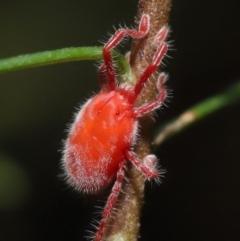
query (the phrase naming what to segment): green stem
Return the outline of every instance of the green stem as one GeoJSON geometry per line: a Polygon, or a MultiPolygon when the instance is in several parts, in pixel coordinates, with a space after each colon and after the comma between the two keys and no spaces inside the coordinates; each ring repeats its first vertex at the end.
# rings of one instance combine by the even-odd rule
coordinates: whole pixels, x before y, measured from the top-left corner
{"type": "Polygon", "coordinates": [[[227,90],[226,91],[222,93],[207,99],[199,104],[198,104],[191,108],[196,112],[196,113],[198,117],[198,120],[222,108],[231,104],[236,101],[240,100],[240,82],[237,82],[227,90]]]}
{"type": "MultiPolygon", "coordinates": [[[[102,47],[71,47],[69,48],[65,48],[57,50],[48,51],[30,54],[22,55],[5,59],[0,60],[0,73],[3,73],[22,69],[40,66],[59,63],[64,62],[84,60],[102,60],[102,47]]],[[[112,52],[113,56],[117,59],[117,64],[121,75],[128,73],[130,73],[130,67],[124,56],[113,50],[112,52]]]]}
{"type": "Polygon", "coordinates": [[[224,92],[215,96],[211,97],[200,103],[192,107],[183,113],[177,118],[167,123],[158,129],[154,142],[156,145],[160,145],[161,143],[195,123],[222,108],[230,105],[235,102],[240,101],[240,82],[238,82],[224,92]]]}

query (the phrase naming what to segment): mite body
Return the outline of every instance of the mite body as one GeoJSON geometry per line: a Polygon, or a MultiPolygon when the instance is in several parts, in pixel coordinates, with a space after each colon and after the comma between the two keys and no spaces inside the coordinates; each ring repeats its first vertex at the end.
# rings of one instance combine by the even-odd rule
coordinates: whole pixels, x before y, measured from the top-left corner
{"type": "Polygon", "coordinates": [[[66,160],[65,166],[68,178],[70,183],[76,186],[76,188],[84,192],[96,192],[107,187],[115,177],[119,167],[119,163],[123,162],[125,158],[123,154],[124,150],[129,149],[134,142],[137,128],[137,121],[133,111],[133,106],[128,102],[120,88],[118,91],[102,92],[91,99],[85,104],[77,115],[74,123],[71,128],[68,140],[66,141],[65,155],[64,159],[66,160]]]}

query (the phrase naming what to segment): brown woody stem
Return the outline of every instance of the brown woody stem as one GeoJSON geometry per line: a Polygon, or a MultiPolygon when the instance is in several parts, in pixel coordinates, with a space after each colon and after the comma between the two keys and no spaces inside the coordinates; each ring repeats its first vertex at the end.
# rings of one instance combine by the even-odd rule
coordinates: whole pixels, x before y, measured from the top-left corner
{"type": "MultiPolygon", "coordinates": [[[[144,178],[140,172],[130,165],[126,174],[130,182],[123,182],[123,190],[118,199],[114,212],[114,218],[110,219],[108,223],[108,227],[105,233],[104,238],[109,241],[118,241],[116,240],[132,241],[137,240],[139,236],[140,218],[140,214],[143,202],[144,192],[144,178]]],[[[140,20],[143,13],[150,15],[150,29],[148,35],[144,38],[139,40],[135,40],[132,45],[130,61],[132,72],[136,79],[138,79],[143,69],[145,69],[152,59],[155,49],[152,43],[154,37],[159,29],[168,22],[168,19],[172,0],[140,0],[139,2],[137,16],[135,21],[137,28],[140,20]]],[[[149,133],[151,133],[152,124],[153,124],[151,116],[146,116],[140,119],[140,135],[136,146],[135,151],[140,158],[142,158],[149,154],[150,150],[150,142],[149,133]]],[[[154,99],[156,91],[156,78],[153,76],[148,83],[137,100],[137,105],[141,105],[154,99]]]]}

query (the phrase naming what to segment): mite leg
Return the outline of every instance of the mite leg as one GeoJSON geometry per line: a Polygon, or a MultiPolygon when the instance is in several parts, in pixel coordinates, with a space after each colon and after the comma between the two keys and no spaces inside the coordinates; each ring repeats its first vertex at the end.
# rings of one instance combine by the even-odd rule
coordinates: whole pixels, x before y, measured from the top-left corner
{"type": "Polygon", "coordinates": [[[125,36],[128,36],[136,39],[140,39],[144,37],[145,37],[149,30],[150,20],[150,19],[149,15],[145,14],[143,14],[139,24],[139,28],[138,30],[126,29],[120,29],[116,31],[116,32],[104,46],[103,49],[103,54],[104,64],[100,67],[100,71],[105,70],[107,76],[109,80],[109,90],[115,90],[116,86],[116,74],[113,67],[113,61],[110,52],[113,48],[117,46],[125,36]]]}
{"type": "Polygon", "coordinates": [[[155,155],[148,155],[141,161],[132,151],[128,150],[127,149],[124,153],[125,158],[132,162],[137,169],[148,179],[154,179],[158,180],[160,174],[157,168],[157,159],[155,155]]]}
{"type": "Polygon", "coordinates": [[[159,31],[155,37],[154,40],[154,44],[157,48],[155,55],[153,57],[152,61],[144,71],[142,75],[140,77],[134,88],[132,95],[130,95],[129,100],[130,103],[134,103],[139,94],[142,90],[149,77],[156,71],[166,53],[168,49],[168,44],[165,42],[164,41],[166,38],[169,30],[167,26],[163,26],[159,31]]]}
{"type": "Polygon", "coordinates": [[[134,113],[135,117],[139,117],[144,115],[149,112],[159,108],[163,103],[167,96],[167,91],[164,85],[167,79],[167,75],[165,73],[161,73],[158,78],[157,83],[157,87],[158,93],[155,100],[154,100],[147,104],[134,109],[134,113]]]}
{"type": "Polygon", "coordinates": [[[118,172],[117,173],[117,177],[113,187],[110,195],[108,199],[105,207],[102,214],[102,219],[101,219],[99,227],[96,234],[94,238],[94,241],[102,241],[103,236],[106,225],[106,223],[111,214],[112,211],[118,196],[121,190],[122,184],[124,177],[124,171],[125,161],[124,161],[120,163],[118,172]]]}

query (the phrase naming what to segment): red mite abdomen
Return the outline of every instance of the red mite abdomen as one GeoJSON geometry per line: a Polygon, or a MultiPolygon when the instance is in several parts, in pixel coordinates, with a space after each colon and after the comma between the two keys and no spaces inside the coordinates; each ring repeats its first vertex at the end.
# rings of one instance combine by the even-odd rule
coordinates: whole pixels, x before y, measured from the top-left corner
{"type": "Polygon", "coordinates": [[[95,192],[107,187],[115,176],[119,167],[119,163],[125,159],[122,154],[123,150],[129,149],[134,141],[136,133],[137,123],[136,119],[132,117],[132,110],[133,108],[119,92],[112,91],[110,92],[103,92],[97,95],[85,104],[77,115],[76,119],[71,128],[68,139],[66,143],[66,147],[64,159],[64,163],[67,173],[69,182],[74,184],[78,189],[90,192],[95,192]]]}

